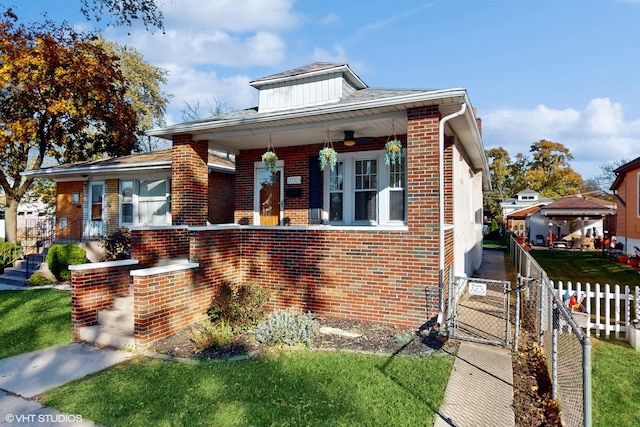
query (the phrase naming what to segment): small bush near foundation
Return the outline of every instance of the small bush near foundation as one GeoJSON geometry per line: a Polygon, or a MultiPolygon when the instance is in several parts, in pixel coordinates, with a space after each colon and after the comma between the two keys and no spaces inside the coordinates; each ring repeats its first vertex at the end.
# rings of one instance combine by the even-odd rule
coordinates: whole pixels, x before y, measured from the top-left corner
{"type": "Polygon", "coordinates": [[[73,265],[82,264],[86,262],[86,251],[77,245],[71,244],[54,244],[49,249],[46,258],[47,265],[52,274],[60,281],[69,281],[71,276],[68,266],[73,265]]]}
{"type": "Polygon", "coordinates": [[[195,349],[201,351],[211,348],[217,348],[222,347],[230,343],[233,335],[233,331],[230,325],[223,321],[214,325],[209,321],[203,321],[194,326],[192,326],[189,338],[195,349]]]}
{"type": "Polygon", "coordinates": [[[217,323],[221,321],[227,322],[235,332],[243,332],[253,327],[263,320],[265,316],[262,306],[268,301],[268,294],[266,290],[259,286],[252,283],[236,285],[226,281],[222,286],[219,293],[213,300],[208,312],[212,323],[217,323]]]}
{"type": "Polygon", "coordinates": [[[131,244],[131,231],[127,228],[120,228],[109,233],[101,238],[100,245],[105,249],[105,260],[110,261],[108,260],[126,259],[130,258],[131,244]]]}
{"type": "Polygon", "coordinates": [[[265,322],[260,323],[256,328],[255,332],[256,338],[259,342],[266,344],[281,344],[294,345],[303,344],[310,347],[313,337],[318,331],[320,325],[312,313],[300,313],[289,310],[287,311],[277,311],[272,313],[265,322]]]}
{"type": "Polygon", "coordinates": [[[28,286],[43,286],[50,285],[54,283],[52,280],[40,273],[35,273],[31,275],[27,281],[28,286]]]}

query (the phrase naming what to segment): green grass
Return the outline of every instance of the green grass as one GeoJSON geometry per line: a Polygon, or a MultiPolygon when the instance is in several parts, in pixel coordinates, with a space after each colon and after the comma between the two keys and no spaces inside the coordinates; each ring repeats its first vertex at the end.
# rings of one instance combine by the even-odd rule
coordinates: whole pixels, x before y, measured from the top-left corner
{"type": "Polygon", "coordinates": [[[385,426],[430,426],[442,402],[452,363],[452,357],[390,358],[349,353],[293,351],[258,360],[235,362],[189,364],[141,358],[136,358],[84,379],[55,389],[44,395],[44,404],[68,413],[81,414],[88,419],[110,426],[272,426],[339,426],[350,425],[385,426]]]}
{"type": "Polygon", "coordinates": [[[640,353],[635,351],[626,344],[613,341],[600,341],[594,339],[592,351],[592,379],[593,427],[600,427],[636,427],[640,425],[640,353]]]}
{"type": "Polygon", "coordinates": [[[44,348],[51,346],[69,343],[72,339],[71,310],[71,297],[69,292],[54,290],[22,290],[18,291],[0,291],[0,358],[7,357],[44,348]]]}
{"type": "Polygon", "coordinates": [[[609,259],[598,252],[585,252],[562,250],[548,250],[533,250],[529,252],[546,272],[549,278],[554,281],[566,281],[596,284],[595,283],[615,285],[614,284],[636,286],[640,285],[640,274],[633,268],[609,259]]]}

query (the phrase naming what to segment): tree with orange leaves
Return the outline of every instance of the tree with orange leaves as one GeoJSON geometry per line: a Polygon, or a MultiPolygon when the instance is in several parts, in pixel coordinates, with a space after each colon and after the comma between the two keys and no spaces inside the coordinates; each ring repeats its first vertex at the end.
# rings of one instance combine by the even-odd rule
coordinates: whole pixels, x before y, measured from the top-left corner
{"type": "Polygon", "coordinates": [[[20,174],[28,168],[40,168],[46,159],[60,163],[86,160],[99,155],[124,155],[136,150],[141,131],[138,126],[136,112],[126,94],[128,85],[118,65],[118,58],[107,53],[91,33],[78,33],[66,24],[58,26],[49,21],[27,27],[17,24],[17,16],[8,8],[0,23],[0,184],[5,194],[6,241],[15,242],[17,237],[17,206],[34,180],[20,174]]]}

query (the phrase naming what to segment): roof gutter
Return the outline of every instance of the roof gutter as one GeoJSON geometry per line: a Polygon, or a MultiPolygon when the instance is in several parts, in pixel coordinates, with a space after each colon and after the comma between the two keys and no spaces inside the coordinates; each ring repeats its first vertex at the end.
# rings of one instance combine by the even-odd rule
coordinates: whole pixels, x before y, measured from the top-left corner
{"type": "Polygon", "coordinates": [[[445,253],[444,230],[445,221],[444,202],[444,142],[445,134],[444,129],[447,122],[452,119],[462,115],[465,113],[467,106],[466,102],[463,102],[459,111],[446,116],[440,120],[439,127],[438,165],[439,177],[439,294],[440,306],[437,323],[441,325],[444,314],[444,261],[445,253]]]}

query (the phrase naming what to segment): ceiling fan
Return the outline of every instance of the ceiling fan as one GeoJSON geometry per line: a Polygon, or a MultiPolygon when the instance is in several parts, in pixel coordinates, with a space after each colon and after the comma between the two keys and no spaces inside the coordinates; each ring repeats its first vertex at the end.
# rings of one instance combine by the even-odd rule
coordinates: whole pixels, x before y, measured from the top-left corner
{"type": "Polygon", "coordinates": [[[356,143],[361,144],[367,143],[373,141],[375,138],[367,136],[363,137],[355,137],[355,131],[351,130],[344,130],[344,138],[342,142],[345,146],[350,147],[356,144],[356,143]]]}

